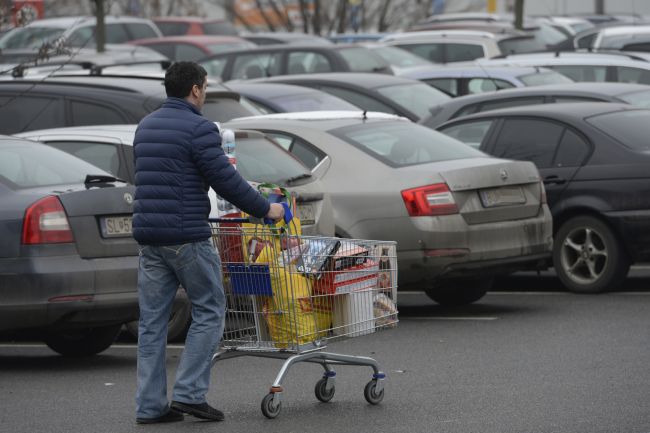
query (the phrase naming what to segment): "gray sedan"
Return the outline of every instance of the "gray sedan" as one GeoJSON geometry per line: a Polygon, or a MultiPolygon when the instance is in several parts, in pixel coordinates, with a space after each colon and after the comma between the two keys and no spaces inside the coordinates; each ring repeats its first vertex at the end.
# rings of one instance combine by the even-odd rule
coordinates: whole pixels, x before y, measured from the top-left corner
{"type": "Polygon", "coordinates": [[[431,298],[442,304],[467,304],[480,299],[489,288],[492,276],[539,266],[550,257],[552,242],[551,218],[538,172],[533,164],[494,158],[430,129],[396,116],[379,113],[329,112],[279,114],[232,120],[226,127],[263,131],[303,161],[324,184],[333,204],[336,234],[342,237],[397,241],[400,289],[424,289],[431,298]]]}

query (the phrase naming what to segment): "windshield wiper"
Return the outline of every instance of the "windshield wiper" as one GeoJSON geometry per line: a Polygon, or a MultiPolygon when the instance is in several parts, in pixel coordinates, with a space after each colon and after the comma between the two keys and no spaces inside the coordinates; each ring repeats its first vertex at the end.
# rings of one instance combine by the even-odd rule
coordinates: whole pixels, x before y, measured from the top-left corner
{"type": "Polygon", "coordinates": [[[308,173],[304,173],[288,178],[285,183],[289,184],[295,182],[295,181],[312,177],[312,175],[308,173]]]}
{"type": "Polygon", "coordinates": [[[84,184],[98,183],[117,182],[124,182],[123,180],[110,175],[94,174],[87,174],[85,180],[84,179],[84,184]]]}

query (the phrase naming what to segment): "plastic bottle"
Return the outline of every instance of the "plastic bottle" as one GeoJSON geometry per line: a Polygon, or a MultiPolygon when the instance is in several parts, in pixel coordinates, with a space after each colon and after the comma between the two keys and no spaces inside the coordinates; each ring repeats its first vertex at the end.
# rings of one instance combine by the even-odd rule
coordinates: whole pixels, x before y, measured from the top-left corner
{"type": "Polygon", "coordinates": [[[235,140],[235,135],[233,131],[229,129],[225,129],[221,132],[222,142],[222,147],[231,164],[236,168],[236,156],[235,149],[236,145],[235,140]]]}

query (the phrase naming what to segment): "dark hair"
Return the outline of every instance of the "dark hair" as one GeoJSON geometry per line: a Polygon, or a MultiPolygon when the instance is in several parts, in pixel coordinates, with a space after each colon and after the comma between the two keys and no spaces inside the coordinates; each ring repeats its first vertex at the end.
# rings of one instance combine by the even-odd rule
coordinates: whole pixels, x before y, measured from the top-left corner
{"type": "Polygon", "coordinates": [[[207,75],[206,69],[194,62],[175,62],[167,69],[164,82],[167,95],[169,97],[185,98],[190,95],[191,90],[194,85],[202,86],[207,75]]]}

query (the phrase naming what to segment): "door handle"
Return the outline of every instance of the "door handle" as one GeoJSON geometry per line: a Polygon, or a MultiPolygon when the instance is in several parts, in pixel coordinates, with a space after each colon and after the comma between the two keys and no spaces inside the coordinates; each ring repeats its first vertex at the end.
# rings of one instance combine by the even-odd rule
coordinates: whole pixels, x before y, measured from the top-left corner
{"type": "Polygon", "coordinates": [[[551,175],[544,178],[543,183],[546,184],[562,184],[566,183],[566,179],[560,177],[555,175],[551,175]]]}

